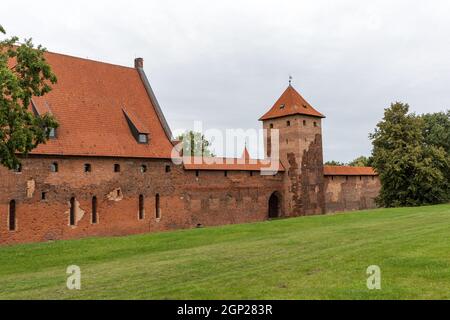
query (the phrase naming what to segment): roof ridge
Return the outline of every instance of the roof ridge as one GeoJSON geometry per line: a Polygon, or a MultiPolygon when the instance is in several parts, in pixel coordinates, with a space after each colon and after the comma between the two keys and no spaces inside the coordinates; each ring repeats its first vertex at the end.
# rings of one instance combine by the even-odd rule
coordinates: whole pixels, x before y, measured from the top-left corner
{"type": "Polygon", "coordinates": [[[113,63],[111,62],[107,62],[99,60],[95,60],[90,58],[85,58],[68,54],[55,52],[47,50],[46,49],[46,53],[49,54],[61,56],[74,59],[103,64],[116,67],[124,68],[132,70],[137,70],[133,67],[127,66],[113,63]]]}

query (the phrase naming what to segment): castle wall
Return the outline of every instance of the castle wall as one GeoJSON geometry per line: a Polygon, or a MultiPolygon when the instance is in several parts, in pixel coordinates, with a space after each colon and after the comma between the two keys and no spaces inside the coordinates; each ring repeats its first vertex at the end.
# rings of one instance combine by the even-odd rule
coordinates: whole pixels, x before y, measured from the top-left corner
{"type": "Polygon", "coordinates": [[[378,195],[381,187],[380,181],[378,176],[325,176],[325,198],[326,212],[331,213],[345,211],[360,210],[376,208],[375,199],[378,195]]]}
{"type": "Polygon", "coordinates": [[[266,220],[268,216],[268,201],[273,192],[283,190],[283,173],[273,176],[261,176],[257,171],[251,176],[248,171],[228,172],[226,178],[223,171],[200,171],[198,178],[195,171],[187,171],[167,160],[57,157],[41,157],[35,156],[23,160],[22,173],[15,173],[0,166],[0,245],[99,236],[118,236],[151,232],[240,223],[266,220]],[[16,200],[16,231],[9,231],[9,205],[11,200],[16,200]],[[97,196],[97,224],[92,224],[92,198],[97,196]],[[70,226],[70,201],[73,196],[76,226],[70,226]],[[139,195],[144,195],[144,218],[139,220],[139,195]],[[84,173],[84,166],[87,162],[92,165],[92,172],[84,173]],[[49,169],[53,162],[58,164],[58,172],[54,173],[49,169]],[[157,218],[156,205],[157,193],[159,197],[159,208],[160,218],[157,218]],[[114,172],[114,164],[119,164],[121,172],[114,172]],[[147,172],[141,173],[141,165],[147,165],[147,172]],[[166,166],[170,166],[170,172],[166,172],[166,166]]]}

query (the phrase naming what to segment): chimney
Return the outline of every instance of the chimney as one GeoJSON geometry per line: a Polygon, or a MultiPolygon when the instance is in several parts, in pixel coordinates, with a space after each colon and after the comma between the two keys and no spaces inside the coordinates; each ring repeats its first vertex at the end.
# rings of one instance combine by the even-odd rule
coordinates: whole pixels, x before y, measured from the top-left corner
{"type": "Polygon", "coordinates": [[[136,58],[135,61],[135,68],[138,69],[143,69],[143,66],[144,62],[143,58],[136,58]]]}

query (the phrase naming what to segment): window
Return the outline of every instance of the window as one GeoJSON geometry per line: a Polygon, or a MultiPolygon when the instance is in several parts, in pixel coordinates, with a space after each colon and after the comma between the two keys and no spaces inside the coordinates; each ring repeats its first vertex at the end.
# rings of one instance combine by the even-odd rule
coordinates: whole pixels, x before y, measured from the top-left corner
{"type": "Polygon", "coordinates": [[[285,104],[281,104],[280,107],[280,109],[284,109],[285,108],[285,104]]]}
{"type": "Polygon", "coordinates": [[[84,172],[87,173],[91,172],[92,170],[91,164],[85,164],[84,167],[84,172]]]}
{"type": "Polygon", "coordinates": [[[274,127],[274,125],[272,124],[270,124],[270,128],[273,129],[274,127]]]}
{"type": "Polygon", "coordinates": [[[144,209],[145,205],[144,204],[144,197],[145,196],[141,195],[139,197],[139,220],[143,220],[144,218],[144,212],[145,214],[144,209]]]}
{"type": "Polygon", "coordinates": [[[155,209],[156,219],[160,219],[161,218],[160,201],[160,195],[158,194],[156,194],[155,199],[155,209]]]}
{"type": "Polygon", "coordinates": [[[253,171],[250,171],[249,173],[250,177],[253,177],[254,174],[253,171]]]}
{"type": "Polygon", "coordinates": [[[55,128],[51,128],[49,131],[49,138],[52,139],[56,138],[56,130],[55,128]]]}
{"type": "Polygon", "coordinates": [[[97,198],[95,195],[92,199],[92,224],[97,224],[98,220],[97,213],[97,198]]]}
{"type": "Polygon", "coordinates": [[[199,170],[196,170],[195,175],[196,173],[196,177],[199,177],[199,170]]]}
{"type": "Polygon", "coordinates": [[[121,171],[121,168],[119,164],[114,164],[114,172],[117,173],[121,171]]]}
{"type": "Polygon", "coordinates": [[[346,176],[346,181],[350,180],[349,179],[349,176],[346,176]]]}
{"type": "Polygon", "coordinates": [[[41,195],[41,200],[46,200],[47,196],[46,192],[42,192],[41,195]]]}
{"type": "Polygon", "coordinates": [[[303,120],[303,125],[306,126],[307,124],[306,120],[303,120]]]}
{"type": "Polygon", "coordinates": [[[141,134],[141,132],[138,136],[138,142],[142,144],[144,144],[148,143],[148,135],[146,134],[141,134]]]}
{"type": "Polygon", "coordinates": [[[314,127],[317,127],[318,126],[317,123],[318,122],[314,122],[314,127]]]}
{"type": "Polygon", "coordinates": [[[70,205],[69,222],[70,226],[75,226],[75,199],[73,196],[70,200],[70,205]]]}
{"type": "Polygon", "coordinates": [[[305,103],[303,106],[306,110],[307,106],[305,103]]]}
{"type": "Polygon", "coordinates": [[[166,173],[170,173],[171,171],[171,166],[170,165],[166,165],[165,170],[166,173]]]}
{"type": "Polygon", "coordinates": [[[145,165],[141,165],[140,169],[141,173],[143,173],[147,172],[147,166],[145,165]]]}
{"type": "Polygon", "coordinates": [[[228,175],[228,171],[224,171],[224,176],[227,177],[228,175]]]}
{"type": "Polygon", "coordinates": [[[22,165],[20,164],[18,164],[14,169],[13,171],[17,173],[21,173],[22,171],[22,165]]]}
{"type": "Polygon", "coordinates": [[[287,126],[290,127],[291,126],[291,122],[289,121],[287,121],[287,126]]]}
{"type": "Polygon", "coordinates": [[[9,220],[8,218],[9,224],[9,231],[15,231],[16,229],[16,202],[15,200],[11,200],[9,204],[9,220]]]}
{"type": "Polygon", "coordinates": [[[50,171],[53,173],[54,173],[58,172],[59,168],[58,169],[58,164],[56,163],[52,163],[50,167],[50,171]]]}
{"type": "Polygon", "coordinates": [[[289,139],[286,139],[286,144],[289,144],[289,139]]]}

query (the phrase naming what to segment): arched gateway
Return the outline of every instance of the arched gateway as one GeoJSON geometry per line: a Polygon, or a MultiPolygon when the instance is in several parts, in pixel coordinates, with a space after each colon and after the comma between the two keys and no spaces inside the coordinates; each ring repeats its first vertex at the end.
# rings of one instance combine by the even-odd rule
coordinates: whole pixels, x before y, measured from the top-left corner
{"type": "Polygon", "coordinates": [[[269,200],[269,219],[277,218],[281,216],[281,196],[278,192],[274,192],[271,196],[269,200]]]}

